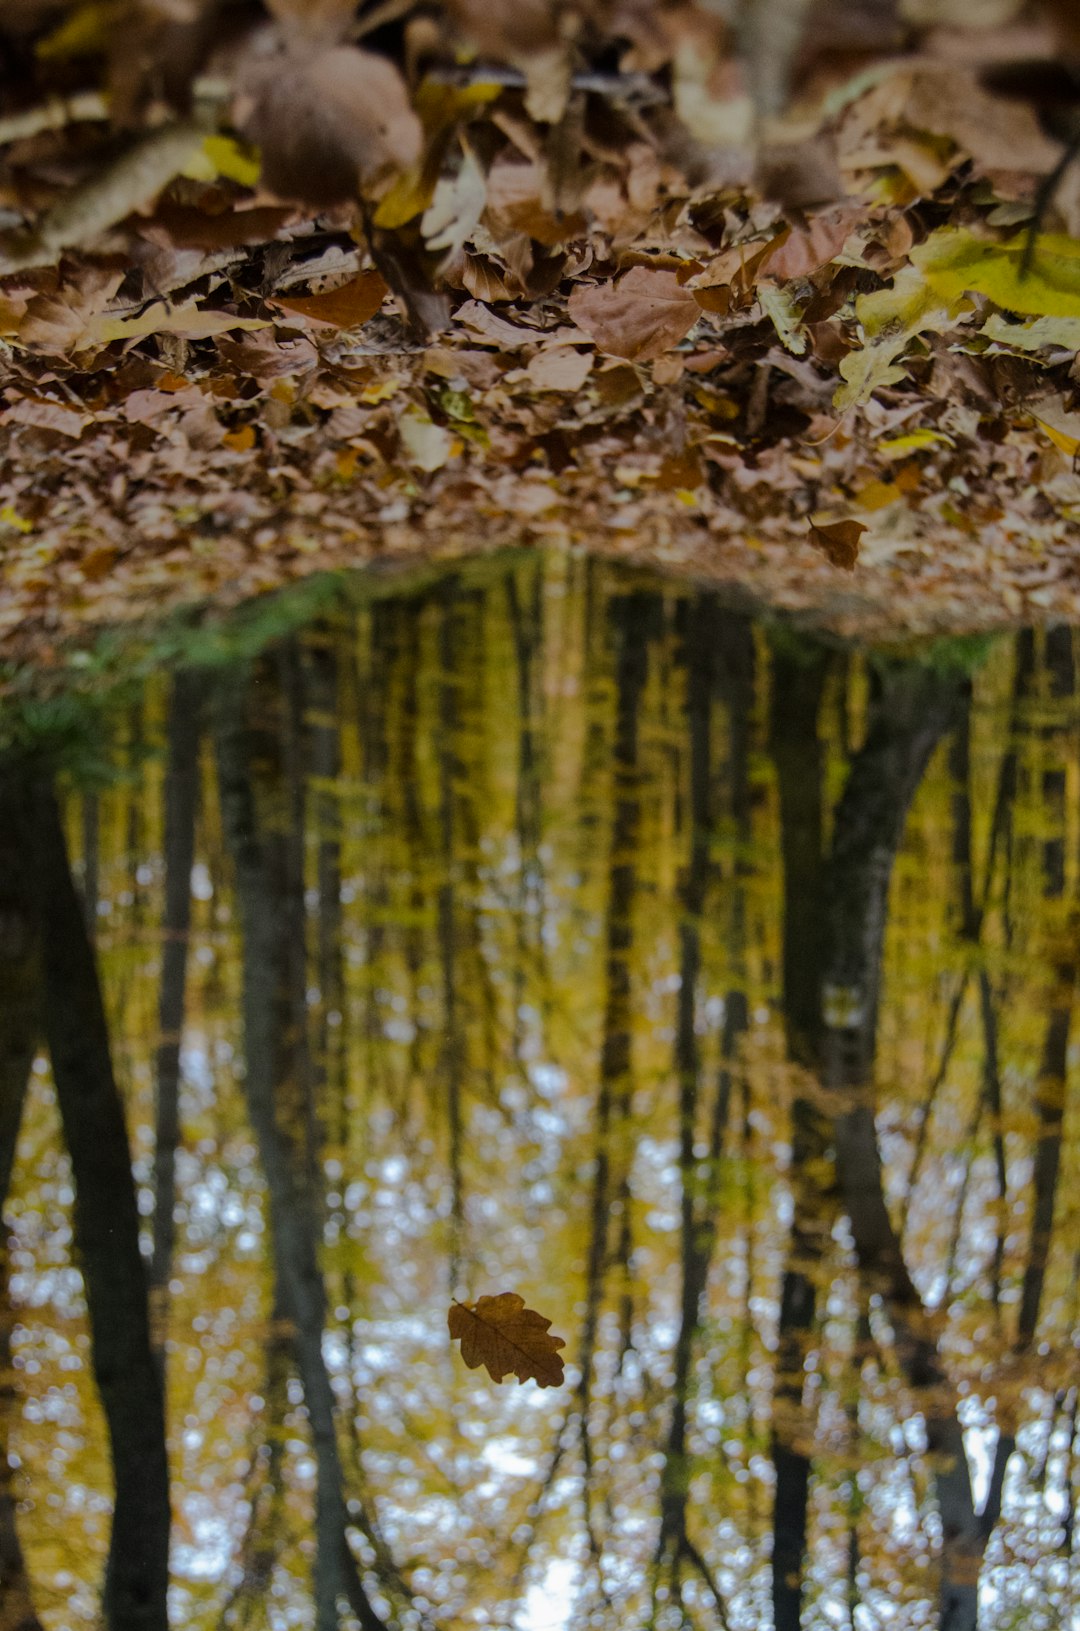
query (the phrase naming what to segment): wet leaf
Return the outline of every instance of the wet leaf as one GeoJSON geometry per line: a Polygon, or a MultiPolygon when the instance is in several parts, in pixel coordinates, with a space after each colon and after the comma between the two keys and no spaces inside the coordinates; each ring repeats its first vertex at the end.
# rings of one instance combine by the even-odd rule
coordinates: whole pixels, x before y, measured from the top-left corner
{"type": "Polygon", "coordinates": [[[462,1357],[469,1369],[484,1365],[494,1381],[500,1382],[508,1375],[514,1375],[522,1382],[533,1378],[541,1388],[561,1385],[564,1379],[564,1362],[557,1350],[565,1346],[564,1339],[549,1334],[550,1320],[525,1306],[524,1299],[511,1291],[492,1296],[482,1296],[474,1303],[455,1302],[449,1310],[448,1323],[451,1339],[460,1340],[462,1357]]]}
{"type": "Polygon", "coordinates": [[[812,520],[808,521],[810,540],[814,546],[823,552],[834,567],[849,571],[854,570],[858,558],[859,542],[863,533],[868,530],[864,523],[848,518],[839,521],[816,523],[812,520]]]}

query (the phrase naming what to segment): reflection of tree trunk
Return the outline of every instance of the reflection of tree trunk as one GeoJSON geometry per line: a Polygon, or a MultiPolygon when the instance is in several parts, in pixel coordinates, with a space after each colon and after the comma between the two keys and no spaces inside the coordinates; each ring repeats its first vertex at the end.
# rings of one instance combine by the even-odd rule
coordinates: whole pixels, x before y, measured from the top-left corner
{"type": "Polygon", "coordinates": [[[152,1338],[163,1371],[169,1284],[171,1279],[175,1233],[175,1163],[179,1137],[180,1056],[184,1016],[198,781],[199,711],[201,686],[189,673],[180,672],[173,681],[166,720],[167,756],[164,790],[165,820],[164,846],[165,892],[161,982],[159,996],[159,1033],[155,1065],[155,1125],[153,1249],[150,1271],[152,1338]]]}
{"type": "Polygon", "coordinates": [[[530,569],[530,597],[524,604],[516,573],[511,570],[506,579],[509,620],[513,633],[516,661],[518,700],[518,758],[515,794],[515,824],[518,846],[519,882],[515,913],[516,951],[513,970],[512,1029],[514,1060],[520,1070],[522,1061],[522,1008],[530,961],[535,964],[538,989],[546,994],[543,909],[545,900],[544,866],[541,854],[541,750],[538,735],[538,693],[537,670],[543,642],[543,563],[539,561],[530,569]]]}
{"type": "Polygon", "coordinates": [[[441,683],[439,691],[439,811],[441,867],[437,899],[437,925],[442,1003],[443,1035],[441,1074],[445,1088],[449,1139],[449,1165],[451,1189],[450,1228],[450,1286],[453,1297],[461,1294],[461,1247],[464,1207],[462,1171],[463,1110],[462,1103],[465,1041],[459,989],[459,950],[457,890],[458,875],[457,802],[465,770],[459,759],[461,702],[457,642],[455,636],[456,590],[452,580],[441,613],[439,653],[441,683]]]}
{"type": "Polygon", "coordinates": [[[884,1196],[872,1086],[877,1011],[889,881],[908,808],[933,749],[956,713],[957,682],[908,663],[884,667],[875,678],[866,743],[856,758],[837,813],[826,882],[827,944],[823,963],[825,1014],[822,1078],[832,1100],[837,1173],[866,1289],[881,1295],[891,1318],[900,1365],[922,1408],[942,1527],[940,1624],[943,1631],[972,1631],[976,1623],[979,1567],[989,1531],[975,1513],[956,1395],[938,1352],[933,1327],[907,1269],[884,1196]]]}
{"type": "Polygon", "coordinates": [[[100,843],[100,798],[96,792],[88,791],[81,796],[82,845],[81,900],[88,934],[92,942],[96,939],[100,887],[99,878],[100,843]]]}
{"type": "MultiPolygon", "coordinates": [[[[1032,1174],[1033,1197],[1027,1261],[1023,1278],[1015,1347],[1016,1354],[1030,1353],[1036,1337],[1055,1214],[1065,1116],[1069,1037],[1077,974],[1074,921],[1061,918],[1066,888],[1067,773],[1063,755],[1054,749],[1061,722],[1052,720],[1044,732],[1047,756],[1042,778],[1042,810],[1051,832],[1042,844],[1042,895],[1049,928],[1048,958],[1052,980],[1036,1089],[1036,1105],[1039,1127],[1032,1174]]],[[[1047,632],[1045,655],[1051,702],[1059,707],[1076,693],[1071,629],[1060,624],[1047,632]]],[[[1016,1445],[1016,1425],[1011,1407],[1003,1400],[1000,1411],[1000,1425],[983,1522],[991,1527],[998,1517],[1008,1462],[1016,1445]]]]}
{"type": "Polygon", "coordinates": [[[372,609],[370,627],[370,654],[363,680],[362,776],[365,795],[366,831],[371,837],[365,859],[363,895],[364,910],[363,1035],[367,1095],[373,1096],[388,1085],[383,1013],[390,893],[387,841],[390,837],[392,817],[386,806],[391,789],[388,773],[391,750],[391,698],[396,664],[400,662],[400,632],[403,604],[393,599],[377,602],[372,609]]]}
{"type": "MultiPolygon", "coordinates": [[[[818,1114],[803,1125],[816,1135],[815,1156],[824,1157],[833,1144],[837,1179],[867,1291],[881,1295],[892,1320],[901,1368],[922,1403],[943,1529],[941,1626],[960,1631],[974,1625],[978,1567],[985,1541],[976,1518],[955,1395],[939,1356],[930,1323],[906,1267],[885,1200],[872,1089],[881,967],[889,884],[909,805],[933,750],[956,713],[958,682],[909,662],[883,666],[873,676],[866,741],[855,758],[835,818],[832,842],[820,894],[825,933],[817,964],[821,982],[816,1065],[823,1096],[818,1114]]],[[[799,1625],[799,1603],[791,1601],[792,1579],[781,1577],[773,1559],[777,1629],[799,1625]]],[[[790,1510],[801,1559],[805,1540],[805,1491],[792,1472],[788,1480],[799,1501],[790,1510]]],[[[784,1514],[777,1514],[777,1543],[794,1563],[793,1538],[781,1532],[784,1514]]],[[[799,1312],[804,1287],[790,1274],[785,1280],[785,1301],[791,1284],[799,1312]]],[[[777,1506],[782,1499],[782,1462],[778,1466],[777,1506]]],[[[804,1277],[808,1298],[813,1302],[813,1281],[804,1277]]],[[[797,1042],[808,1033],[805,1024],[796,1031],[797,1042]]]]}
{"type": "Polygon", "coordinates": [[[317,1258],[318,1229],[307,1142],[306,1118],[296,1113],[307,1037],[297,1033],[293,966],[296,912],[295,840],[286,828],[291,790],[286,783],[281,737],[271,716],[250,730],[233,698],[220,697],[217,748],[223,824],[236,875],[242,935],[246,1100],[267,1183],[278,1305],[289,1324],[308,1415],[316,1464],[315,1623],[318,1631],[337,1631],[339,1600],[344,1597],[366,1631],[375,1631],[384,1624],[365,1593],[346,1535],[347,1519],[331,1382],[322,1352],[326,1297],[317,1258]]]}
{"type": "Polygon", "coordinates": [[[604,975],[604,1005],[596,1120],[596,1153],[592,1187],[590,1235],[586,1269],[586,1304],[583,1324],[578,1403],[582,1441],[585,1517],[594,1561],[599,1561],[599,1545],[592,1518],[593,1453],[589,1419],[598,1328],[609,1249],[609,1225],[626,1151],[613,1149],[614,1133],[622,1127],[621,1109],[628,1107],[631,1087],[631,1005],[633,926],[642,813],[640,782],[639,712],[648,669],[650,635],[655,626],[659,603],[656,597],[642,594],[613,598],[609,607],[616,648],[616,716],[613,749],[614,806],[609,856],[604,975]]]}
{"type": "Polygon", "coordinates": [[[220,1624],[224,1631],[246,1631],[247,1626],[264,1626],[274,1566],[279,1559],[285,1540],[285,1517],[284,1453],[287,1430],[285,1420],[289,1407],[287,1388],[291,1347],[291,1326],[275,1305],[266,1350],[266,1381],[262,1420],[264,1424],[264,1439],[251,1457],[246,1494],[249,1505],[249,1517],[239,1549],[241,1576],[222,1608],[220,1624]]]}
{"type": "MultiPolygon", "coordinates": [[[[668,1567],[673,1600],[680,1601],[680,1568],[687,1560],[705,1583],[722,1618],[726,1607],[710,1570],[688,1532],[689,1472],[687,1430],[693,1351],[718,1225],[720,1160],[730,1101],[730,1061],[736,1038],[725,1035],[728,1046],[718,1079],[705,1162],[695,1156],[701,1089],[701,1058],[697,1031],[698,989],[701,973],[701,931],[710,869],[713,655],[719,631],[715,597],[701,595],[683,606],[686,620],[686,706],[689,740],[689,853],[680,892],[680,980],[676,1013],[675,1063],[678,1086],[681,1195],[681,1308],[675,1355],[672,1408],[661,1477],[661,1523],[655,1559],[657,1571],[668,1567]]],[[[732,1019],[732,1002],[729,996],[728,1019],[732,1019]]]]}
{"type": "MultiPolygon", "coordinates": [[[[32,899],[32,873],[28,870],[19,814],[19,780],[7,765],[0,769],[0,993],[4,994],[0,1006],[0,1215],[9,1189],[28,1075],[41,1023],[41,957],[32,899]]],[[[9,1300],[7,1231],[0,1220],[0,1626],[6,1631],[42,1631],[33,1608],[30,1584],[16,1524],[16,1471],[9,1457],[10,1434],[19,1414],[19,1396],[13,1379],[10,1339],[15,1317],[9,1300]]]]}
{"type": "Polygon", "coordinates": [[[75,1188],[74,1233],[88,1301],[94,1371],[109,1431],[116,1491],[111,1541],[104,1591],[105,1619],[111,1631],[165,1631],[170,1516],[162,1389],[150,1342],[146,1273],[140,1252],[138,1211],[123,1109],[112,1072],[107,1028],[92,950],[71,874],[60,818],[51,790],[40,784],[32,789],[36,881],[41,915],[45,971],[45,1024],[64,1135],[71,1157],[75,1188]]]}
{"type": "MultiPolygon", "coordinates": [[[[792,1109],[792,1183],[794,1206],[788,1262],[782,1283],[775,1385],[772,1451],[775,1473],[772,1573],[775,1631],[797,1631],[801,1623],[802,1582],[806,1545],[810,1465],[802,1407],[806,1346],[815,1316],[818,1268],[835,1214],[835,1198],[823,1189],[818,1176],[828,1147],[828,1128],[819,1106],[799,1091],[792,1109]]],[[[822,895],[822,749],[816,726],[828,661],[824,652],[777,645],[773,652],[770,745],[777,771],[784,870],[783,1007],[788,1056],[801,1068],[808,1069],[819,1053],[822,895]]]]}
{"type": "MultiPolygon", "coordinates": [[[[1060,1166],[1065,1106],[1068,1043],[1076,978],[1075,926],[1057,920],[1065,895],[1066,867],[1065,849],[1067,769],[1061,756],[1044,769],[1042,791],[1044,816],[1053,823],[1053,834],[1043,844],[1043,897],[1055,932],[1050,950],[1054,985],[1050,1001],[1036,1093],[1039,1128],[1033,1171],[1034,1200],[1027,1265],[1024,1277],[1018,1328],[1018,1343],[1025,1348],[1034,1341],[1051,1239],[1060,1166]]],[[[1058,625],[1046,635],[1046,662],[1052,701],[1059,706],[1074,695],[1075,683],[1071,629],[1058,625]]]]}
{"type": "Polygon", "coordinates": [[[315,957],[319,1000],[317,1009],[313,1083],[316,1117],[340,1160],[347,1134],[345,1039],[347,1035],[345,986],[342,956],[341,847],[341,815],[337,784],[341,772],[339,730],[339,684],[337,655],[328,629],[322,642],[309,649],[306,677],[310,701],[310,739],[311,765],[315,782],[312,799],[317,845],[317,880],[318,910],[315,957]]]}

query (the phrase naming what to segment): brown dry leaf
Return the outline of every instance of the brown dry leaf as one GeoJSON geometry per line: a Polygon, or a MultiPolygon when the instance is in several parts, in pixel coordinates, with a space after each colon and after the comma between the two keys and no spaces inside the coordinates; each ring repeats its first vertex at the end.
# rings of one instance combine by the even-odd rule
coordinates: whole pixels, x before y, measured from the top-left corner
{"type": "Polygon", "coordinates": [[[465,253],[462,258],[459,275],[462,286],[480,302],[508,301],[520,292],[520,286],[511,291],[506,279],[506,274],[491,261],[481,256],[476,256],[465,253]]]}
{"type": "Polygon", "coordinates": [[[576,391],[583,385],[592,368],[593,358],[589,352],[563,346],[556,346],[538,352],[529,362],[526,371],[532,384],[539,390],[576,391]]]}
{"type": "Polygon", "coordinates": [[[67,437],[77,439],[90,421],[89,415],[54,399],[34,396],[25,396],[18,399],[0,415],[0,421],[6,424],[18,424],[55,431],[67,437]]]}
{"type": "Polygon", "coordinates": [[[551,249],[584,234],[588,223],[579,211],[565,212],[557,209],[548,167],[542,161],[522,162],[501,157],[492,165],[487,177],[486,205],[493,227],[522,233],[551,249]]]}
{"type": "Polygon", "coordinates": [[[354,18],[356,8],[353,0],[267,0],[268,9],[285,27],[321,40],[335,40],[340,38],[354,18]]]}
{"type": "Polygon", "coordinates": [[[123,270],[84,264],[63,279],[55,289],[31,295],[18,329],[18,343],[30,349],[53,354],[77,350],[92,345],[91,324],[117,292],[123,279],[123,270]]]}
{"type": "Polygon", "coordinates": [[[673,271],[636,266],[615,282],[576,286],[570,297],[567,310],[576,325],[607,353],[633,362],[654,359],[673,348],[685,337],[702,313],[692,291],[680,284],[673,271]]]}
{"type": "Polygon", "coordinates": [[[686,279],[686,287],[696,292],[698,302],[706,309],[727,311],[728,304],[719,307],[708,299],[710,292],[719,290],[728,295],[728,302],[744,300],[750,295],[767,262],[772,275],[771,259],[781,248],[791,232],[785,226],[782,231],[769,238],[734,245],[714,256],[703,269],[686,279]]]}
{"type": "Polygon", "coordinates": [[[226,208],[213,213],[166,198],[159,203],[152,219],[139,226],[143,236],[156,237],[176,248],[212,251],[272,240],[283,226],[294,217],[294,209],[284,206],[259,206],[251,208],[226,208]]]}
{"type": "Polygon", "coordinates": [[[825,554],[833,566],[848,571],[854,570],[858,558],[859,544],[862,534],[868,530],[865,524],[850,518],[836,521],[816,523],[812,520],[808,521],[810,541],[825,554]]]}
{"type": "Polygon", "coordinates": [[[243,88],[247,102],[242,131],[262,149],[262,180],[269,189],[280,196],[322,206],[356,199],[358,192],[373,198],[420,158],[423,128],[409,101],[406,85],[397,68],[386,58],[346,45],[311,52],[294,48],[251,63],[243,88]]]}
{"type": "Polygon", "coordinates": [[[860,213],[855,207],[841,206],[812,216],[803,227],[793,228],[789,236],[767,257],[767,271],[770,278],[785,280],[810,276],[831,261],[839,252],[849,234],[859,221],[860,213]]]}
{"type": "Polygon", "coordinates": [[[389,292],[389,287],[379,272],[369,268],[348,282],[335,288],[307,296],[274,298],[273,304],[313,321],[342,329],[349,329],[361,326],[377,313],[389,292]]]}
{"type": "Polygon", "coordinates": [[[522,1382],[533,1378],[541,1388],[561,1385],[564,1379],[564,1362],[557,1350],[565,1346],[565,1340],[548,1334],[551,1321],[525,1306],[524,1299],[512,1292],[482,1296],[474,1303],[454,1302],[449,1311],[448,1322],[451,1339],[460,1340],[462,1357],[470,1369],[484,1364],[495,1383],[512,1373],[522,1382]]]}

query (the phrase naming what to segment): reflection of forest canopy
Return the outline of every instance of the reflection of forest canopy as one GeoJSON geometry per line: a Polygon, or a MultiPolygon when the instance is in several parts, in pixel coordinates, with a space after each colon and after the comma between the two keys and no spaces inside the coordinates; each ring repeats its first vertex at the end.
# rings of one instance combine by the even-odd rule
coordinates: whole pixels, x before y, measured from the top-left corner
{"type": "Polygon", "coordinates": [[[8,1454],[0,1487],[0,1626],[93,1622],[98,1570],[110,1627],[164,1627],[168,1493],[160,1391],[165,1377],[172,1480],[173,1611],[184,1624],[256,1627],[272,1602],[318,1626],[524,1625],[544,1596],[573,1603],[572,1623],[646,1627],[875,1626],[900,1602],[906,1623],[949,1631],[1066,1624],[1080,1597],[1073,1549],[1077,1467],[1077,1143],[1068,1076],[1080,831],[1073,636],[1063,629],[1001,641],[971,676],[958,651],[869,660],[754,627],[707,596],[626,583],[594,565],[532,559],[323,619],[222,671],[186,671],[117,711],[115,759],[130,768],[93,792],[66,786],[62,824],[39,752],[8,760],[0,803],[3,1034],[0,1038],[0,1186],[9,1193],[0,1431],[8,1454]],[[491,1388],[453,1364],[444,1327],[446,1301],[507,1285],[558,1319],[573,1369],[564,1396],[491,1388]],[[88,934],[65,857],[65,830],[78,862],[88,934]],[[82,1285],[67,1277],[69,1212],[82,1285]],[[113,1031],[111,1064],[91,942],[113,1031]]]}

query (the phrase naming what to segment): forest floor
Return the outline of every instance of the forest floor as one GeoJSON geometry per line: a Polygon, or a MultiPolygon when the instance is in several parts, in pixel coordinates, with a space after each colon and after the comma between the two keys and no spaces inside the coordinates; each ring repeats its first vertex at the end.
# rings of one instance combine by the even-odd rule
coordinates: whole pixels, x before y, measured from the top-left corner
{"type": "Polygon", "coordinates": [[[849,636],[872,638],[1080,618],[1080,410],[1080,162],[1043,187],[1069,149],[1079,44],[1071,6],[990,0],[927,7],[914,0],[754,0],[720,9],[700,0],[447,0],[443,5],[311,0],[16,0],[0,29],[0,655],[43,662],[96,628],[194,603],[228,604],[327,568],[448,558],[519,545],[581,549],[711,581],[849,636]]]}

